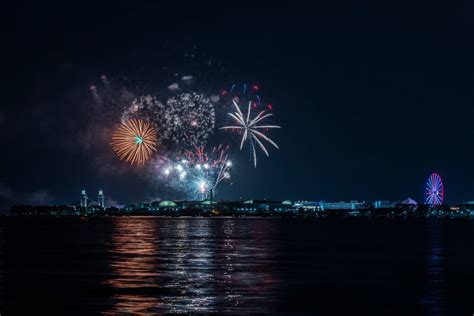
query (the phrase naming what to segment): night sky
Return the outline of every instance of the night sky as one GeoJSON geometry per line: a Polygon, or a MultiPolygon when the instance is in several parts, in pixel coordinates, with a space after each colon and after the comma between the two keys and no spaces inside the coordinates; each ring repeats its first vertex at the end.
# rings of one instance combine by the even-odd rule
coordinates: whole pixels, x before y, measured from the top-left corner
{"type": "Polygon", "coordinates": [[[0,128],[2,139],[0,174],[0,206],[22,203],[73,203],[83,187],[93,198],[100,186],[110,198],[120,204],[175,196],[166,189],[147,180],[142,171],[108,169],[102,159],[112,151],[90,132],[97,120],[89,90],[91,85],[100,85],[102,74],[118,87],[123,85],[136,94],[162,89],[173,82],[173,74],[193,75],[196,90],[210,95],[234,83],[258,83],[266,100],[274,105],[275,120],[283,129],[271,133],[281,150],[271,150],[269,159],[259,153],[259,164],[256,170],[245,152],[235,156],[232,183],[222,185],[216,197],[228,199],[249,198],[327,200],[400,200],[409,197],[422,202],[425,180],[434,171],[443,176],[448,204],[474,200],[474,169],[472,163],[474,151],[474,4],[467,2],[388,2],[326,1],[322,4],[260,4],[240,2],[162,1],[109,1],[109,5],[97,2],[55,3],[37,1],[4,8],[2,51],[2,104],[0,108],[0,128]]]}

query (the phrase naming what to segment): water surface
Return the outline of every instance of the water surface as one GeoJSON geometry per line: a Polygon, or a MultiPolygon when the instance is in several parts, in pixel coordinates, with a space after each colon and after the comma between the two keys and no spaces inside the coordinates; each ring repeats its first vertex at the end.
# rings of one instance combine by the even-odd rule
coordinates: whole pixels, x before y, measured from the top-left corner
{"type": "Polygon", "coordinates": [[[45,218],[9,217],[0,220],[0,311],[5,315],[21,313],[49,314],[186,313],[283,313],[310,312],[328,315],[350,314],[399,315],[415,314],[436,315],[472,315],[474,308],[473,282],[474,278],[474,221],[433,220],[392,221],[357,219],[267,219],[111,217],[101,218],[45,218]]]}

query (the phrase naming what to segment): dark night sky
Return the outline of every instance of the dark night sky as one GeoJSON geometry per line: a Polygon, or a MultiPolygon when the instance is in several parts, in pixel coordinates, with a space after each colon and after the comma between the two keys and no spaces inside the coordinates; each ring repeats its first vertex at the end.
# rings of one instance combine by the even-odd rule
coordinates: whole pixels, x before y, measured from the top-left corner
{"type": "Polygon", "coordinates": [[[129,202],[166,196],[141,177],[131,173],[105,174],[98,170],[95,153],[85,150],[77,143],[77,134],[89,124],[88,88],[104,74],[111,78],[125,78],[144,89],[162,88],[172,82],[162,72],[164,65],[182,74],[193,74],[200,88],[212,92],[235,82],[259,82],[267,98],[276,106],[276,119],[283,129],[273,134],[282,150],[271,152],[270,158],[260,157],[258,169],[254,169],[244,153],[237,158],[232,184],[221,188],[220,198],[259,198],[328,200],[423,199],[424,183],[430,173],[436,171],[442,175],[446,190],[446,201],[450,203],[474,200],[474,170],[472,163],[474,139],[474,4],[467,2],[406,2],[380,3],[327,1],[323,4],[255,4],[241,2],[187,3],[179,1],[110,1],[106,4],[80,2],[57,4],[37,1],[4,8],[2,58],[3,64],[0,128],[2,139],[0,178],[0,205],[19,203],[73,202],[82,186],[92,193],[100,186],[116,201],[129,202]],[[191,51],[198,52],[193,61],[182,57],[191,51]],[[212,70],[204,70],[207,60],[216,65],[212,70]]]}

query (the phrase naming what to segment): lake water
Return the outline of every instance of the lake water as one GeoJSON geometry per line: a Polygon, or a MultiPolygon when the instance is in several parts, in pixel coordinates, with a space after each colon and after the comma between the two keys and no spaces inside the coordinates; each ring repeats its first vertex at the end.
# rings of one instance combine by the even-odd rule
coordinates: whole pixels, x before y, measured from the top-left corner
{"type": "Polygon", "coordinates": [[[474,221],[434,220],[413,220],[409,221],[353,219],[193,218],[122,217],[118,218],[45,218],[10,217],[0,219],[0,311],[2,315],[19,314],[31,315],[74,314],[225,313],[308,313],[328,315],[352,314],[395,315],[472,315],[474,311],[474,221]]]}

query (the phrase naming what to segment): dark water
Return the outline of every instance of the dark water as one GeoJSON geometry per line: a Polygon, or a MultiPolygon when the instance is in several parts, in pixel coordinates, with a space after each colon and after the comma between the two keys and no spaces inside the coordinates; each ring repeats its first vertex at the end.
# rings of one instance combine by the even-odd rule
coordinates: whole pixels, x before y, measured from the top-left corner
{"type": "Polygon", "coordinates": [[[82,314],[217,313],[309,313],[327,315],[351,314],[398,315],[472,315],[474,311],[474,221],[419,221],[321,220],[190,218],[173,219],[159,218],[92,218],[85,220],[74,218],[2,218],[0,224],[0,310],[2,315],[19,314],[31,315],[82,314]]]}

